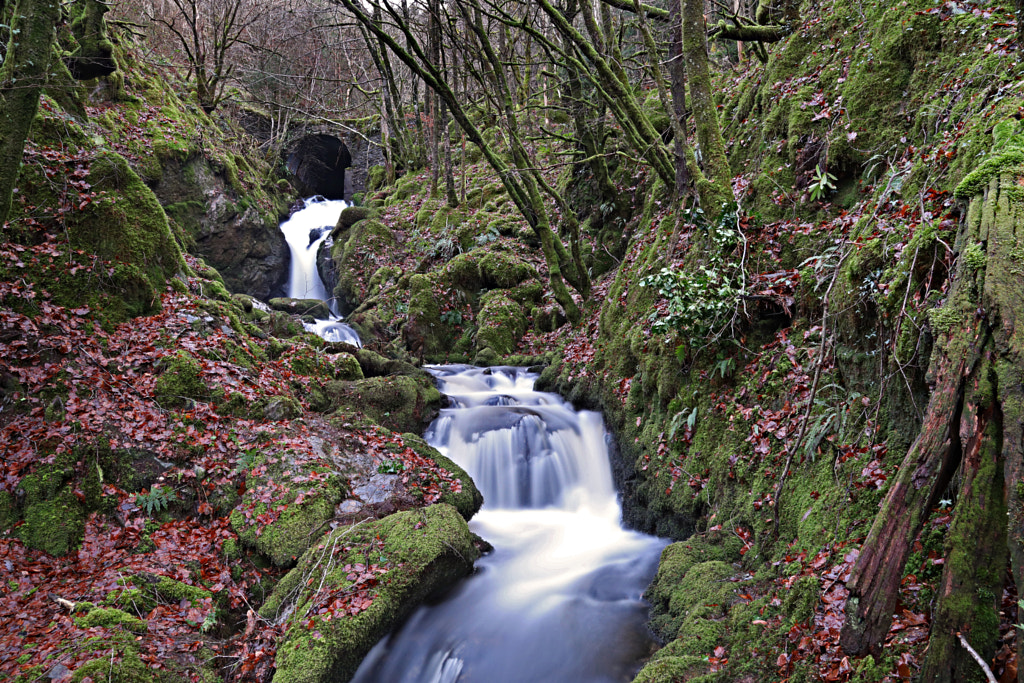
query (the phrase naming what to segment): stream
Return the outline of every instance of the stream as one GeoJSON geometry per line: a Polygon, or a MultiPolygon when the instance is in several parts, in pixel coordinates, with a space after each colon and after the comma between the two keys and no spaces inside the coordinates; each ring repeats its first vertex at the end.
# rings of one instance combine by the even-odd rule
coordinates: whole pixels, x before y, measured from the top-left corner
{"type": "MultiPolygon", "coordinates": [[[[395,632],[381,640],[367,656],[353,679],[357,683],[612,683],[630,681],[656,644],[647,628],[647,605],[641,596],[654,575],[666,541],[622,528],[620,505],[613,484],[607,446],[609,437],[599,413],[576,411],[558,395],[533,390],[537,376],[524,369],[508,367],[436,366],[427,368],[451,403],[425,432],[426,441],[464,468],[484,495],[485,504],[469,526],[495,548],[477,563],[476,572],[436,604],[421,607],[395,632]]],[[[360,344],[358,334],[341,320],[316,268],[316,256],[347,202],[311,198],[280,227],[292,252],[288,297],[328,301],[331,317],[305,326],[328,340],[360,344]]]]}
{"type": "Polygon", "coordinates": [[[322,281],[316,267],[317,254],[320,247],[329,237],[341,213],[350,204],[343,200],[326,200],[319,196],[303,200],[304,206],[279,226],[290,249],[290,269],[286,295],[294,299],[318,299],[326,302],[331,313],[329,319],[319,319],[314,323],[303,323],[306,329],[319,335],[327,341],[341,341],[357,346],[361,346],[358,334],[338,317],[338,307],[322,281]]]}
{"type": "Polygon", "coordinates": [[[429,367],[451,403],[425,433],[429,443],[467,470],[485,496],[484,507],[470,523],[473,531],[494,545],[495,550],[477,563],[477,571],[438,604],[419,608],[398,631],[382,640],[368,655],[353,680],[359,683],[557,683],[630,681],[654,643],[646,627],[647,607],[641,596],[656,571],[664,540],[624,529],[612,479],[606,443],[608,436],[599,413],[577,412],[557,395],[533,391],[536,375],[519,368],[477,368],[469,366],[429,367]]]}

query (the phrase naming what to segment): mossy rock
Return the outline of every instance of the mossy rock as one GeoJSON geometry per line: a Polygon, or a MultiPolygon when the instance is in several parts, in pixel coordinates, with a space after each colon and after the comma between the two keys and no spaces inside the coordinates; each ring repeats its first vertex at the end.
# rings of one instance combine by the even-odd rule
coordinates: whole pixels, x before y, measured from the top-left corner
{"type": "Polygon", "coordinates": [[[274,683],[332,683],[350,680],[363,658],[378,640],[400,623],[423,601],[446,590],[471,571],[479,553],[473,544],[473,536],[461,515],[451,505],[439,504],[427,508],[397,513],[360,527],[338,529],[305,555],[297,567],[280,582],[260,613],[271,619],[283,608],[286,598],[294,591],[302,591],[297,608],[277,653],[274,683]],[[345,561],[365,562],[365,551],[359,546],[377,540],[384,544],[373,551],[386,557],[392,568],[382,576],[372,595],[372,604],[357,615],[326,620],[305,614],[301,608],[308,597],[308,576],[316,576],[311,586],[317,586],[325,570],[324,589],[343,589],[348,583],[345,561]],[[335,542],[355,550],[350,558],[339,558],[331,565],[322,563],[322,548],[330,548],[335,542]]]}
{"type": "Polygon", "coordinates": [[[368,207],[358,206],[349,206],[342,211],[337,222],[335,230],[331,233],[336,240],[338,234],[347,230],[356,223],[367,218],[376,217],[377,213],[374,209],[368,207]]]}
{"type": "Polygon", "coordinates": [[[75,619],[78,626],[85,628],[103,627],[112,629],[120,627],[137,634],[145,633],[149,628],[145,621],[116,608],[95,607],[86,614],[75,619]]]}
{"type": "Polygon", "coordinates": [[[633,683],[677,683],[681,681],[689,681],[708,671],[708,664],[706,656],[698,656],[679,652],[681,641],[672,641],[655,653],[633,680],[633,683]]]}
{"type": "Polygon", "coordinates": [[[513,253],[497,248],[472,251],[458,255],[446,264],[443,272],[453,284],[467,291],[478,291],[484,288],[490,289],[515,287],[529,278],[539,279],[537,272],[532,266],[518,258],[513,253]]]}
{"type": "Polygon", "coordinates": [[[150,683],[159,679],[157,673],[150,669],[142,662],[133,648],[125,647],[118,662],[114,663],[109,656],[89,661],[77,668],[71,676],[70,683],[81,683],[87,679],[95,681],[103,681],[107,683],[150,683]]]}
{"type": "MultiPolygon", "coordinates": [[[[678,592],[694,566],[710,562],[722,564],[739,560],[742,543],[737,537],[716,532],[707,536],[694,536],[687,540],[669,544],[662,552],[657,574],[644,596],[651,602],[652,617],[651,628],[662,637],[668,639],[674,638],[686,611],[687,594],[678,592]]],[[[693,601],[704,599],[701,595],[690,596],[693,601]]]]}
{"type": "Polygon", "coordinates": [[[268,303],[272,309],[299,316],[311,315],[315,318],[322,319],[326,319],[330,317],[330,312],[325,302],[318,299],[297,299],[283,297],[279,298],[272,298],[268,303]]]}
{"type": "Polygon", "coordinates": [[[385,167],[381,165],[375,165],[368,170],[365,183],[367,193],[373,192],[383,187],[387,179],[387,175],[385,167]]]}
{"type": "Polygon", "coordinates": [[[85,511],[81,503],[68,487],[64,487],[57,495],[26,506],[24,516],[25,523],[18,530],[19,535],[26,546],[44,551],[52,555],[59,556],[67,554],[78,546],[84,537],[85,519],[85,511]]]}
{"type": "MultiPolygon", "coordinates": [[[[347,239],[338,239],[332,248],[331,253],[338,279],[333,292],[344,304],[343,308],[357,308],[365,296],[364,285],[360,280],[360,274],[366,269],[368,257],[374,259],[380,255],[389,253],[395,245],[395,238],[389,229],[374,217],[358,221],[348,229],[347,239]]],[[[373,274],[367,271],[367,277],[373,274]]]]}
{"type": "Polygon", "coordinates": [[[181,407],[189,405],[193,400],[202,400],[208,398],[210,394],[209,390],[201,379],[202,369],[197,360],[184,351],[179,351],[162,359],[159,363],[160,374],[155,385],[154,391],[157,401],[164,407],[181,407]]]}
{"type": "Polygon", "coordinates": [[[447,490],[442,494],[440,502],[451,505],[457,509],[462,517],[468,521],[478,512],[484,501],[481,493],[468,473],[461,467],[432,447],[423,439],[415,434],[405,433],[402,437],[403,442],[420,456],[431,460],[444,469],[461,483],[461,491],[457,493],[447,490]]]}
{"type": "Polygon", "coordinates": [[[266,322],[270,334],[280,339],[290,339],[305,334],[306,330],[298,319],[282,311],[272,311],[269,316],[266,322]]]}
{"type": "MultiPolygon", "coordinates": [[[[86,250],[100,258],[138,267],[144,274],[154,292],[162,291],[167,279],[176,274],[187,271],[182,254],[173,236],[165,214],[154,194],[131,168],[123,157],[113,152],[100,152],[91,164],[88,178],[93,190],[102,195],[82,211],[69,214],[67,225],[72,245],[86,250]]],[[[152,309],[158,302],[139,301],[136,305],[152,309]]]]}
{"type": "Polygon", "coordinates": [[[262,413],[264,418],[271,421],[282,421],[294,419],[300,417],[303,413],[302,407],[297,400],[289,396],[276,396],[268,399],[262,407],[262,413]]]}
{"type": "Polygon", "coordinates": [[[277,470],[272,470],[256,481],[251,481],[241,506],[231,513],[230,522],[242,544],[258,552],[278,567],[289,567],[328,530],[326,523],[334,517],[335,506],[345,498],[346,490],[344,481],[339,476],[331,476],[311,491],[302,490],[302,502],[294,503],[300,491],[296,488],[283,500],[272,505],[286,507],[273,521],[267,524],[253,521],[257,515],[266,511],[267,504],[258,501],[261,482],[287,483],[277,470]],[[253,520],[247,519],[242,509],[250,509],[253,520]]]}
{"type": "Polygon", "coordinates": [[[337,354],[334,358],[333,365],[335,370],[334,375],[336,379],[344,381],[351,381],[364,379],[365,376],[357,358],[351,353],[343,352],[337,354]]]}
{"type": "Polygon", "coordinates": [[[373,377],[349,382],[337,381],[327,382],[325,386],[331,409],[349,415],[361,413],[375,422],[393,431],[419,433],[436,417],[442,405],[442,396],[426,373],[417,376],[399,375],[373,377]]]}
{"type": "Polygon", "coordinates": [[[502,290],[492,290],[481,298],[482,307],[477,316],[477,325],[476,344],[479,349],[490,348],[500,355],[509,355],[515,351],[519,341],[527,328],[526,318],[521,306],[513,300],[502,290]]]}
{"type": "Polygon", "coordinates": [[[433,274],[426,275],[417,274],[410,277],[407,321],[402,328],[402,337],[406,346],[414,356],[430,360],[443,360],[453,345],[457,337],[455,328],[441,321],[441,310],[435,290],[444,288],[437,276],[433,274]]]}

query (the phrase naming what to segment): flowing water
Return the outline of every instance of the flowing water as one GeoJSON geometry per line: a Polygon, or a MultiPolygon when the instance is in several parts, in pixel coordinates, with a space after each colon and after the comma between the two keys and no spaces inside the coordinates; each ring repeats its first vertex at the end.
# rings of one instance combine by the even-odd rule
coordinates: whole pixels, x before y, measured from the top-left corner
{"type": "Polygon", "coordinates": [[[321,196],[304,200],[304,207],[279,226],[291,251],[289,280],[286,293],[289,298],[302,299],[318,299],[326,302],[331,312],[330,318],[318,320],[314,323],[303,323],[307,330],[314,332],[328,341],[340,341],[360,346],[359,335],[349,326],[343,323],[338,315],[338,308],[319,275],[316,264],[317,252],[337,223],[340,213],[349,204],[342,200],[325,200],[321,196]]]}
{"type": "Polygon", "coordinates": [[[433,446],[466,469],[484,494],[485,506],[470,523],[472,529],[496,549],[477,563],[478,571],[438,604],[419,608],[398,631],[382,640],[366,658],[353,680],[359,683],[600,683],[630,680],[652,645],[642,593],[654,574],[665,541],[624,529],[609,464],[606,432],[600,414],[575,411],[557,395],[533,391],[535,376],[522,369],[445,366],[430,369],[453,404],[430,427],[425,437],[433,446]]]}

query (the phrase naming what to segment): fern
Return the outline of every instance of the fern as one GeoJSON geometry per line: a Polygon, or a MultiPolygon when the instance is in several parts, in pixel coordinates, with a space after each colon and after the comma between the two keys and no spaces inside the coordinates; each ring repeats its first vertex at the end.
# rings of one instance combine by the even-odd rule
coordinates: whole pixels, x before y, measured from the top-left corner
{"type": "Polygon", "coordinates": [[[177,499],[174,490],[167,487],[154,486],[148,493],[143,492],[135,494],[135,503],[149,515],[166,510],[171,502],[177,499]]]}

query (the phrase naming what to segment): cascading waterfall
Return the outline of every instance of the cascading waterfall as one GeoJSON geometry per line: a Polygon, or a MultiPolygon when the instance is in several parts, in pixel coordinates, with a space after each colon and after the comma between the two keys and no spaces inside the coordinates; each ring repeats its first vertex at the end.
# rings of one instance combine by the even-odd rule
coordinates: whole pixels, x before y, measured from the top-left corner
{"type": "Polygon", "coordinates": [[[654,575],[664,541],[622,528],[620,508],[612,480],[603,421],[597,413],[577,412],[557,395],[533,391],[535,376],[522,369],[446,366],[430,368],[452,403],[430,427],[425,437],[433,446],[466,469],[484,494],[484,507],[470,523],[472,530],[493,544],[495,551],[477,563],[478,571],[439,604],[420,608],[400,629],[380,642],[364,661],[354,679],[358,683],[600,683],[630,680],[653,643],[646,626],[647,608],[641,594],[654,575]]]}
{"type": "Polygon", "coordinates": [[[291,251],[291,260],[287,296],[296,299],[318,299],[327,303],[331,314],[330,319],[319,319],[314,323],[304,323],[307,330],[314,332],[328,341],[340,341],[360,346],[359,336],[351,327],[341,322],[336,304],[321,279],[316,266],[317,253],[322,243],[329,238],[332,228],[336,225],[341,212],[349,204],[343,200],[326,200],[319,196],[304,200],[304,207],[279,226],[291,251]]]}

